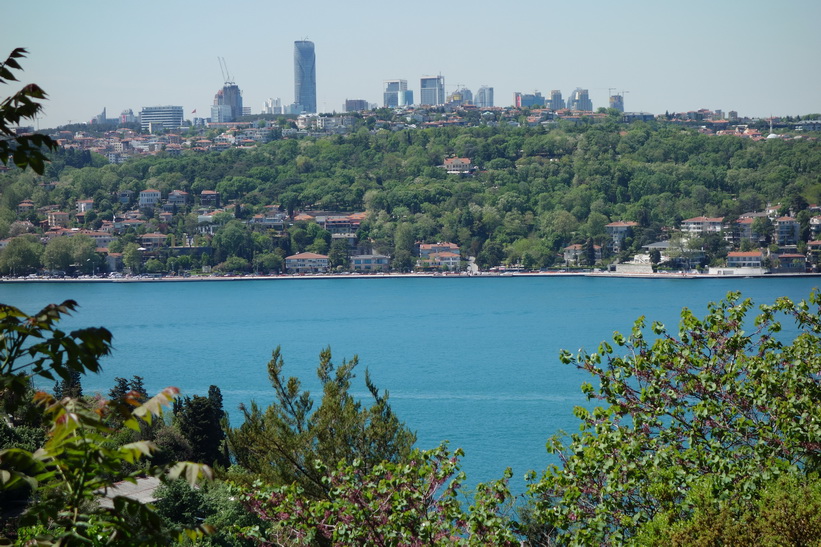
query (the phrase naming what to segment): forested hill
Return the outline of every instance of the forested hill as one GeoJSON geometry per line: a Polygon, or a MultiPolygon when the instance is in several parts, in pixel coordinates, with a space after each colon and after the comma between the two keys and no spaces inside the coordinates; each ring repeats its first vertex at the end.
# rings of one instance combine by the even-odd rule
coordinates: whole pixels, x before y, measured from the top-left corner
{"type": "MultiPolygon", "coordinates": [[[[561,124],[551,127],[459,127],[370,132],[365,129],[347,136],[278,140],[250,149],[208,153],[186,152],[177,157],[159,155],[108,165],[102,157],[63,150],[55,153],[44,177],[14,169],[0,176],[0,238],[8,238],[11,224],[20,218],[17,208],[21,200],[32,199],[36,210],[25,218],[43,220],[37,209],[52,205],[73,212],[77,200],[94,199],[94,213],[86,215],[85,228],[95,228],[127,207],[116,200],[117,191],[157,188],[165,198],[171,190],[183,190],[198,197],[203,190],[219,190],[224,204],[233,200],[244,206],[232,209],[245,219],[274,203],[284,210],[368,211],[358,235],[360,241],[373,240],[375,250],[390,254],[409,241],[454,241],[466,255],[478,256],[481,265],[526,262],[533,267],[549,266],[565,244],[607,240],[605,224],[620,220],[639,222],[627,245],[626,255],[663,236],[665,227],[677,227],[682,219],[698,216],[732,217],[778,203],[797,216],[821,198],[821,144],[810,138],[752,140],[731,136],[712,136],[669,124],[607,122],[596,124],[561,124]],[[449,156],[469,158],[478,169],[471,174],[448,174],[441,166],[449,156]]],[[[144,228],[181,236],[197,219],[188,209],[166,224],[150,223],[144,228]]],[[[300,243],[286,237],[284,252],[298,252],[300,243]]]]}

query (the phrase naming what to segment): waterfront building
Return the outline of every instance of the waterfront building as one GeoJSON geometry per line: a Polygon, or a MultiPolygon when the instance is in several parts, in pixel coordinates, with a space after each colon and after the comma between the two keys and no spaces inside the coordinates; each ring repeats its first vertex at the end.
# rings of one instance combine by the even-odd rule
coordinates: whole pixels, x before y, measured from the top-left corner
{"type": "Polygon", "coordinates": [[[305,40],[294,42],[294,74],[295,96],[295,104],[300,105],[303,111],[309,113],[317,113],[316,96],[316,66],[315,47],[313,42],[305,40]]]}
{"type": "Polygon", "coordinates": [[[486,86],[481,86],[477,92],[474,101],[475,105],[480,108],[490,108],[494,106],[494,88],[486,86]]]}
{"type": "Polygon", "coordinates": [[[351,271],[359,272],[382,271],[387,271],[389,268],[390,257],[385,255],[377,254],[371,254],[367,255],[355,255],[350,257],[350,267],[351,271]]]}
{"type": "Polygon", "coordinates": [[[612,252],[617,253],[621,251],[622,245],[626,237],[631,234],[633,230],[639,223],[632,221],[617,221],[607,224],[605,227],[607,232],[611,239],[610,245],[612,252]]]}
{"type": "Polygon", "coordinates": [[[183,122],[183,106],[154,106],[152,107],[143,107],[140,114],[140,124],[143,131],[155,132],[170,129],[176,130],[182,126],[183,122]]]}
{"type": "Polygon", "coordinates": [[[445,88],[444,77],[440,75],[429,77],[422,77],[420,81],[420,105],[427,106],[445,105],[445,88]]]}
{"type": "Polygon", "coordinates": [[[328,256],[309,252],[304,252],[286,257],[285,262],[287,273],[323,273],[328,271],[328,256]]]}

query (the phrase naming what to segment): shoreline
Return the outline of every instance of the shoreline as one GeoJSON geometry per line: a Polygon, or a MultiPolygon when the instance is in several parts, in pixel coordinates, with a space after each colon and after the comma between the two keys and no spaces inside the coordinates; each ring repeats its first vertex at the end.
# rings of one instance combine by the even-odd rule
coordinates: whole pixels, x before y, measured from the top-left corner
{"type": "Polygon", "coordinates": [[[821,277],[821,273],[726,274],[674,273],[631,273],[597,272],[487,272],[478,274],[456,273],[404,273],[346,274],[295,274],[228,276],[171,276],[155,278],[147,277],[123,277],[119,278],[97,277],[67,278],[0,278],[0,284],[5,283],[156,283],[250,281],[343,279],[355,279],[360,280],[381,279],[432,278],[442,279],[481,278],[571,277],[692,280],[697,279],[783,278],[796,278],[821,277]]]}

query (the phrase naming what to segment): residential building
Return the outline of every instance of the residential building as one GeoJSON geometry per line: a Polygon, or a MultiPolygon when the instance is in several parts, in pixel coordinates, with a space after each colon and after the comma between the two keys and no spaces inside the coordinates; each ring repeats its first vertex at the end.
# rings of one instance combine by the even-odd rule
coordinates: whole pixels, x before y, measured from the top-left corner
{"type": "Polygon", "coordinates": [[[727,267],[736,268],[742,267],[749,268],[762,268],[764,256],[761,251],[750,251],[746,252],[738,251],[728,253],[727,258],[727,267]]]}
{"type": "Polygon", "coordinates": [[[304,252],[286,257],[285,262],[287,273],[322,273],[328,271],[328,256],[309,252],[304,252]]]}
{"type": "Polygon", "coordinates": [[[309,113],[317,113],[316,94],[316,67],[315,46],[313,42],[305,40],[303,41],[294,41],[294,71],[295,103],[301,107],[302,111],[309,113]]]}
{"type": "Polygon", "coordinates": [[[22,201],[18,204],[17,211],[18,215],[26,215],[30,213],[34,210],[35,206],[32,200],[27,199],[22,201]]]}
{"type": "Polygon", "coordinates": [[[200,202],[202,206],[213,207],[220,207],[220,193],[216,191],[208,190],[202,190],[200,197],[200,202]]]}
{"type": "Polygon", "coordinates": [[[147,189],[139,192],[139,207],[142,208],[152,207],[160,201],[161,195],[160,191],[155,189],[147,189]]]}
{"type": "Polygon", "coordinates": [[[189,193],[181,190],[172,190],[169,194],[166,202],[170,205],[178,207],[184,207],[188,202],[189,193]]]}
{"type": "Polygon", "coordinates": [[[383,271],[387,271],[389,267],[390,257],[379,254],[370,254],[368,255],[355,255],[350,258],[350,267],[351,271],[360,272],[383,271]]]}
{"type": "Polygon", "coordinates": [[[688,234],[719,233],[722,231],[723,223],[723,217],[707,217],[701,216],[683,220],[681,226],[681,231],[688,234]]]}
{"type": "Polygon", "coordinates": [[[536,92],[533,94],[525,94],[518,92],[514,92],[514,105],[518,108],[539,108],[545,106],[545,101],[540,92],[536,92]]]}
{"type": "Polygon", "coordinates": [[[448,96],[446,100],[447,105],[456,106],[473,104],[473,95],[472,91],[463,87],[458,89],[448,96]]]}
{"type": "Polygon", "coordinates": [[[384,81],[383,101],[383,106],[390,108],[409,106],[413,104],[413,93],[407,89],[407,80],[399,79],[397,80],[388,80],[384,81]]]}
{"type": "Polygon", "coordinates": [[[77,200],[76,205],[77,213],[82,214],[93,210],[94,201],[92,198],[87,200],[77,200]]]}
{"type": "Polygon", "coordinates": [[[592,102],[589,97],[589,94],[587,89],[576,88],[571,94],[570,98],[568,99],[567,108],[571,110],[593,112],[593,107],[592,102]]]}
{"type": "Polygon", "coordinates": [[[346,99],[344,107],[344,112],[350,112],[365,111],[369,109],[369,104],[366,100],[362,99],[346,99]]]}
{"type": "Polygon", "coordinates": [[[124,204],[129,204],[133,197],[134,191],[130,190],[122,190],[117,193],[117,199],[119,203],[124,204]]]}
{"type": "Polygon", "coordinates": [[[796,218],[787,216],[783,216],[775,219],[774,223],[774,241],[778,246],[794,245],[798,242],[800,235],[800,225],[796,218]]]}
{"type": "Polygon", "coordinates": [[[437,242],[439,243],[427,244],[420,244],[420,258],[429,258],[432,254],[439,253],[452,253],[459,254],[460,252],[459,246],[450,242],[437,242]]]}
{"type": "Polygon", "coordinates": [[[609,97],[609,107],[617,110],[623,113],[624,111],[624,99],[623,95],[617,95],[613,95],[609,97]]]}
{"type": "Polygon", "coordinates": [[[421,267],[427,269],[427,268],[436,269],[446,269],[449,271],[460,271],[461,256],[457,251],[456,253],[447,251],[449,252],[435,252],[430,254],[420,262],[421,267]]]}
{"type": "Polygon", "coordinates": [[[212,122],[218,123],[233,122],[238,120],[243,114],[242,96],[239,87],[233,82],[226,81],[223,87],[215,94],[212,110],[212,122]]]}
{"type": "Polygon", "coordinates": [[[47,223],[50,228],[58,228],[56,227],[64,228],[68,226],[69,222],[69,213],[65,212],[57,211],[50,211],[47,215],[47,223]]]}
{"type": "Polygon", "coordinates": [[[566,105],[563,99],[562,94],[560,90],[551,90],[550,95],[550,106],[553,111],[564,109],[566,105]]]}
{"type": "Polygon", "coordinates": [[[175,130],[179,128],[183,125],[183,106],[154,106],[152,107],[143,107],[140,114],[140,122],[142,131],[156,132],[171,129],[175,130]]]}
{"type": "Polygon", "coordinates": [[[166,245],[167,237],[169,237],[164,234],[160,233],[148,233],[140,236],[140,245],[144,248],[149,251],[155,250],[165,246],[166,245]]]}
{"type": "Polygon", "coordinates": [[[474,104],[479,108],[492,108],[494,105],[494,88],[486,86],[481,86],[477,92],[474,99],[474,104]]]}
{"type": "Polygon", "coordinates": [[[805,273],[807,270],[807,261],[805,256],[799,253],[784,253],[777,256],[779,266],[777,270],[780,273],[805,273]]]}
{"type": "Polygon", "coordinates": [[[264,103],[262,111],[262,114],[283,114],[281,99],[279,98],[268,98],[264,103]]]}
{"type": "Polygon", "coordinates": [[[443,166],[449,174],[469,174],[473,170],[473,166],[469,158],[445,158],[443,166]]]}
{"type": "Polygon", "coordinates": [[[427,106],[445,105],[445,86],[444,77],[440,75],[434,76],[422,77],[420,81],[420,105],[427,106]]]}
{"type": "Polygon", "coordinates": [[[617,221],[607,224],[605,227],[608,234],[611,238],[610,247],[611,245],[612,252],[616,253],[620,252],[625,238],[632,233],[632,231],[638,224],[637,222],[629,221],[617,221]]]}
{"type": "MultiPolygon", "coordinates": [[[[567,265],[578,265],[586,260],[586,256],[585,245],[579,244],[574,244],[564,248],[564,252],[563,256],[564,260],[567,265]]],[[[602,258],[602,251],[601,246],[594,245],[594,258],[595,262],[600,262],[602,258]]]]}

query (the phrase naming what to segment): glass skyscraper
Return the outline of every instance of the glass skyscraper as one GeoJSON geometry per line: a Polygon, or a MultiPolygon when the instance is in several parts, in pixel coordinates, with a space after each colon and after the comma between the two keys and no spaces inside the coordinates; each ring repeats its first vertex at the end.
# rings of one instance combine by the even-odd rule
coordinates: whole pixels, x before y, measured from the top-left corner
{"type": "Polygon", "coordinates": [[[314,43],[310,41],[295,41],[294,46],[294,69],[295,103],[301,107],[303,111],[310,113],[317,113],[316,96],[316,61],[314,43]]]}
{"type": "Polygon", "coordinates": [[[443,105],[445,102],[445,88],[444,77],[440,75],[441,76],[427,77],[420,78],[420,105],[443,105]]]}

